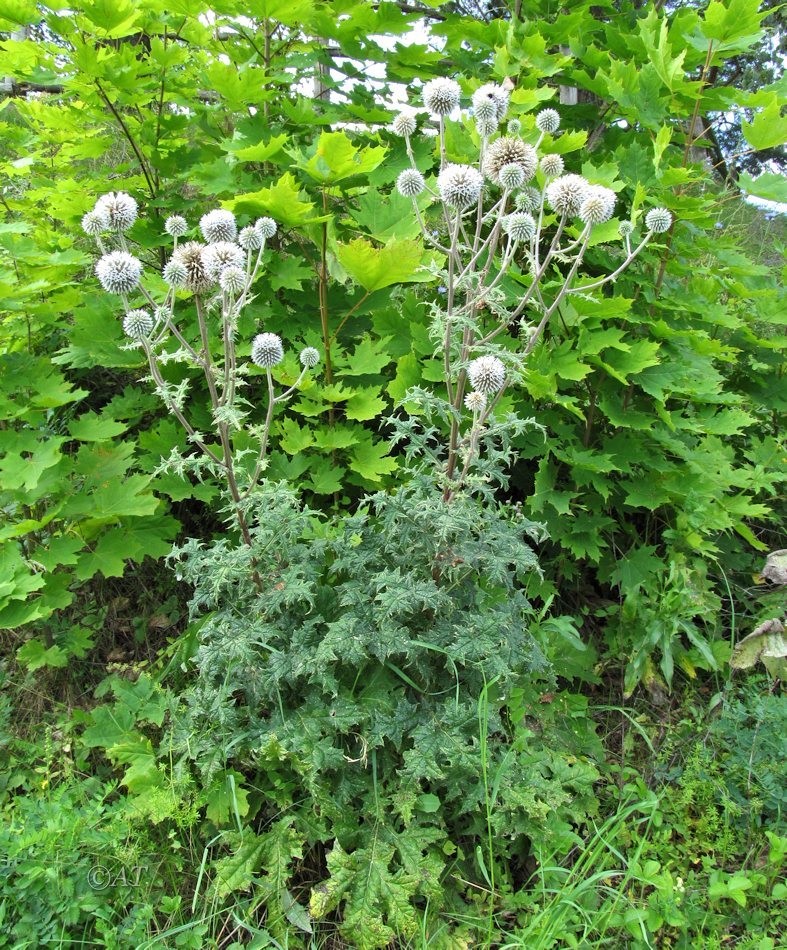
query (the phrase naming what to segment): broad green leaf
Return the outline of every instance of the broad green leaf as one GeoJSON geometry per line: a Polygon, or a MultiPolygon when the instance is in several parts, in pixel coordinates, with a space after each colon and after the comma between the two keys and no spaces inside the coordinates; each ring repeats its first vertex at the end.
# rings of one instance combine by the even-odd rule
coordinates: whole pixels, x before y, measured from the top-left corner
{"type": "Polygon", "coordinates": [[[83,442],[102,442],[107,441],[124,432],[129,426],[111,418],[100,416],[92,411],[84,414],[71,422],[69,430],[72,437],[83,442]]]}
{"type": "Polygon", "coordinates": [[[341,265],[354,281],[370,293],[397,283],[417,282],[431,279],[430,275],[420,270],[425,259],[423,249],[415,240],[392,240],[382,247],[376,247],[370,242],[361,237],[346,244],[337,244],[337,256],[341,265]]]}
{"type": "Polygon", "coordinates": [[[326,220],[313,214],[315,206],[299,187],[292,173],[288,172],[277,182],[256,192],[243,194],[224,202],[223,206],[240,214],[247,214],[252,216],[263,215],[270,216],[280,224],[293,227],[309,222],[326,220]]]}
{"type": "Polygon", "coordinates": [[[782,203],[787,203],[787,177],[780,174],[766,172],[760,173],[756,179],[744,172],[740,176],[738,183],[742,190],[755,198],[782,203]]]}
{"type": "Polygon", "coordinates": [[[371,438],[354,447],[350,454],[349,464],[351,469],[362,477],[366,481],[377,483],[381,481],[383,475],[388,474],[395,470],[397,466],[397,461],[389,456],[389,447],[387,443],[382,441],[374,443],[371,438]]]}
{"type": "Polygon", "coordinates": [[[326,184],[335,184],[352,177],[372,171],[384,160],[388,148],[380,146],[365,147],[357,145],[343,132],[322,132],[314,148],[302,156],[295,166],[300,168],[316,181],[326,184]]]}
{"type": "Polygon", "coordinates": [[[346,418],[357,421],[366,421],[377,417],[386,408],[386,401],[379,396],[380,391],[378,387],[372,386],[358,391],[346,402],[345,411],[346,418]]]}

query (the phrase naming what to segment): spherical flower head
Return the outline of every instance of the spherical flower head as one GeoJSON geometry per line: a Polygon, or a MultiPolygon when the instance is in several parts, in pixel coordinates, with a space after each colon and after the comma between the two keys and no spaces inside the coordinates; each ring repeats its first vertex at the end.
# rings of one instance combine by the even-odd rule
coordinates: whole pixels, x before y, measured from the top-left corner
{"type": "Polygon", "coordinates": [[[246,283],[246,275],[243,269],[233,265],[223,268],[219,275],[219,284],[221,289],[226,293],[236,295],[242,292],[246,283]]]}
{"type": "Polygon", "coordinates": [[[541,194],[537,188],[529,187],[524,189],[515,196],[514,201],[515,208],[519,211],[535,211],[540,207],[541,201],[541,194]]]}
{"type": "Polygon", "coordinates": [[[507,124],[507,131],[509,135],[515,136],[520,134],[522,126],[521,121],[517,118],[511,118],[507,124]]]}
{"type": "Polygon", "coordinates": [[[185,218],[179,215],[172,215],[167,218],[164,226],[165,232],[174,238],[178,238],[184,236],[188,230],[188,224],[185,218]]]}
{"type": "Polygon", "coordinates": [[[94,211],[106,214],[109,219],[111,230],[121,232],[128,230],[134,223],[137,217],[138,206],[134,198],[124,192],[110,192],[97,200],[94,211]]]}
{"type": "Polygon", "coordinates": [[[555,178],[561,175],[564,170],[564,161],[561,155],[557,154],[548,154],[543,156],[540,162],[540,167],[543,174],[546,178],[555,178]]]}
{"type": "Polygon", "coordinates": [[[264,241],[273,237],[277,232],[277,224],[271,217],[261,217],[256,221],[254,226],[264,241]]]}
{"type": "Polygon", "coordinates": [[[318,364],[320,360],[320,355],[318,350],[313,347],[306,347],[301,350],[299,358],[302,366],[308,369],[312,368],[318,364]]]}
{"type": "Polygon", "coordinates": [[[587,194],[589,183],[581,176],[573,174],[567,174],[559,177],[550,182],[546,189],[546,197],[552,208],[561,215],[572,216],[577,214],[587,194]]]}
{"type": "Polygon", "coordinates": [[[209,244],[234,241],[237,235],[237,223],[233,213],[224,209],[215,209],[200,217],[200,229],[206,242],[209,244]]]}
{"type": "Polygon", "coordinates": [[[487,355],[476,358],[469,364],[468,373],[472,389],[486,395],[497,393],[505,383],[505,367],[501,360],[495,356],[487,355]]]}
{"type": "Polygon", "coordinates": [[[207,274],[203,261],[202,255],[206,248],[204,244],[192,241],[178,247],[170,263],[177,262],[185,269],[186,279],[182,285],[186,290],[196,294],[203,294],[211,288],[211,280],[207,274]]]}
{"type": "Polygon", "coordinates": [[[163,270],[163,279],[169,286],[177,288],[186,286],[188,278],[188,270],[183,260],[176,256],[168,261],[163,270]]]}
{"type": "Polygon", "coordinates": [[[397,115],[394,119],[391,127],[394,134],[400,137],[407,138],[415,133],[417,126],[416,120],[414,114],[403,112],[397,115]]]}
{"type": "Polygon", "coordinates": [[[262,245],[263,239],[261,235],[254,226],[246,226],[240,232],[238,238],[238,242],[243,249],[249,251],[258,250],[262,245]]]}
{"type": "Polygon", "coordinates": [[[83,231],[88,235],[95,238],[110,229],[110,219],[108,214],[102,210],[93,210],[88,212],[82,217],[81,224],[83,231]]]}
{"type": "Polygon", "coordinates": [[[499,123],[494,115],[486,117],[480,116],[476,116],[475,119],[476,128],[480,136],[487,139],[497,131],[499,123]]]}
{"type": "Polygon", "coordinates": [[[426,108],[433,116],[442,117],[449,115],[459,104],[461,93],[460,85],[454,80],[440,77],[433,79],[426,83],[423,89],[423,101],[426,108]]]}
{"type": "Polygon", "coordinates": [[[648,230],[653,233],[658,234],[666,232],[670,228],[672,221],[672,215],[667,209],[659,207],[648,211],[645,218],[645,223],[648,230]]]}
{"type": "Polygon", "coordinates": [[[222,241],[205,246],[201,253],[202,261],[207,280],[216,282],[225,268],[232,266],[242,269],[245,263],[245,256],[243,251],[237,244],[226,241],[222,241]]]}
{"type": "Polygon", "coordinates": [[[486,408],[487,398],[483,392],[473,390],[466,395],[464,400],[466,408],[479,415],[486,408]]]}
{"type": "Polygon", "coordinates": [[[494,141],[488,148],[483,164],[483,173],[496,184],[500,184],[500,173],[503,167],[509,164],[516,164],[521,167],[524,181],[529,181],[536,173],[538,162],[537,153],[533,147],[514,137],[502,136],[494,141]]]}
{"type": "Polygon", "coordinates": [[[135,257],[124,251],[113,251],[99,258],[95,268],[96,274],[104,290],[110,293],[120,295],[127,294],[134,290],[138,284],[142,271],[141,262],[135,257]]]}
{"type": "Polygon", "coordinates": [[[518,189],[524,184],[525,178],[525,174],[521,166],[516,163],[510,163],[505,165],[500,169],[499,176],[500,185],[504,189],[510,191],[518,189]]]}
{"type": "Polygon", "coordinates": [[[147,311],[140,309],[136,309],[128,312],[123,319],[123,330],[126,336],[134,340],[140,340],[148,337],[153,329],[154,323],[153,319],[147,311]]]}
{"type": "Polygon", "coordinates": [[[618,228],[619,233],[621,237],[625,237],[629,236],[633,233],[634,229],[633,224],[629,221],[621,221],[618,228]]]}
{"type": "Polygon", "coordinates": [[[252,342],[251,355],[252,362],[261,368],[270,369],[283,361],[284,356],[282,340],[278,335],[271,333],[257,334],[252,342]]]}
{"type": "Polygon", "coordinates": [[[560,117],[558,112],[553,109],[549,108],[543,110],[537,114],[535,122],[537,129],[544,133],[553,134],[558,131],[560,124],[560,117]]]}
{"type": "Polygon", "coordinates": [[[410,198],[415,197],[423,191],[425,187],[425,181],[422,175],[417,169],[409,168],[402,171],[397,178],[396,187],[398,191],[403,197],[410,198]]]}
{"type": "Polygon", "coordinates": [[[613,216],[616,200],[616,195],[611,189],[601,186],[590,186],[579,210],[579,217],[586,224],[594,225],[608,221],[613,216]]]}
{"type": "Polygon", "coordinates": [[[473,166],[457,164],[449,164],[439,174],[437,184],[439,193],[444,203],[450,207],[462,210],[476,203],[480,197],[483,185],[483,177],[473,166]]]}
{"type": "Polygon", "coordinates": [[[516,211],[504,217],[502,223],[503,231],[508,234],[512,241],[519,242],[525,242],[530,240],[535,233],[536,227],[536,223],[532,215],[527,212],[516,211]]]}
{"type": "Polygon", "coordinates": [[[509,93],[504,87],[489,83],[481,86],[472,96],[473,115],[477,118],[495,118],[498,124],[504,118],[508,110],[509,98],[509,93]]]}

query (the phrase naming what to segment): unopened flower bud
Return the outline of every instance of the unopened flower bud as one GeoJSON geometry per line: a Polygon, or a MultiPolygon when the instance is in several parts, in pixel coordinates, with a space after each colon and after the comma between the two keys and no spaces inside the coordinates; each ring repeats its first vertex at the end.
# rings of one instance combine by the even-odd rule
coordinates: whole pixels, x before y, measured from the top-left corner
{"type": "Polygon", "coordinates": [[[658,234],[666,232],[670,228],[672,221],[672,215],[667,209],[659,207],[648,211],[645,218],[645,224],[649,231],[658,234]]]}
{"type": "Polygon", "coordinates": [[[282,340],[278,335],[271,333],[263,333],[257,335],[252,342],[251,355],[252,362],[263,369],[270,369],[283,361],[284,356],[282,340]]]}
{"type": "Polygon", "coordinates": [[[272,238],[277,232],[277,224],[271,217],[261,217],[256,221],[254,226],[265,241],[266,240],[272,238]]]}
{"type": "Polygon", "coordinates": [[[312,368],[318,364],[320,360],[320,355],[317,349],[313,347],[306,347],[301,350],[299,358],[302,365],[306,368],[312,368]]]}
{"type": "Polygon", "coordinates": [[[402,196],[407,198],[411,198],[415,197],[423,191],[425,187],[425,182],[423,176],[418,170],[411,168],[407,168],[401,172],[397,179],[396,185],[397,189],[402,196]]]}
{"type": "Polygon", "coordinates": [[[154,323],[152,318],[147,311],[140,309],[136,309],[128,312],[123,319],[123,328],[125,335],[134,340],[140,340],[149,336],[153,328],[154,323]]]}
{"type": "Polygon", "coordinates": [[[236,295],[242,292],[246,283],[246,275],[243,269],[234,265],[229,265],[221,270],[219,277],[219,284],[221,289],[226,293],[236,295]]]}
{"type": "Polygon", "coordinates": [[[391,127],[394,134],[400,137],[407,138],[415,133],[417,126],[416,119],[412,113],[402,112],[395,117],[391,127]]]}
{"type": "Polygon", "coordinates": [[[166,219],[164,227],[166,233],[175,238],[184,236],[188,230],[188,224],[185,218],[179,215],[172,215],[166,219]]]}
{"type": "Polygon", "coordinates": [[[558,131],[560,124],[560,117],[558,112],[553,109],[549,108],[541,111],[536,117],[535,123],[538,130],[545,133],[553,134],[558,131]]]}

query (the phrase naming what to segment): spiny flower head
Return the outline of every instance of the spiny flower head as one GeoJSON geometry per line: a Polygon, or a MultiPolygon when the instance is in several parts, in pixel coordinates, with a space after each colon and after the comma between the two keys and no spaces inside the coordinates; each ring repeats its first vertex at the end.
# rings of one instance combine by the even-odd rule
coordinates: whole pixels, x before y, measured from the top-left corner
{"type": "Polygon", "coordinates": [[[521,121],[517,118],[511,118],[507,124],[507,130],[508,134],[514,136],[518,135],[521,131],[521,121]]]}
{"type": "Polygon", "coordinates": [[[540,162],[541,171],[546,178],[554,178],[560,176],[564,170],[564,161],[561,155],[557,154],[548,154],[543,156],[540,162]]]}
{"type": "Polygon", "coordinates": [[[509,94],[505,88],[499,85],[488,83],[481,86],[472,96],[473,115],[477,118],[495,118],[498,124],[504,118],[508,110],[509,94]]]}
{"type": "Polygon", "coordinates": [[[170,287],[182,287],[186,285],[188,278],[188,271],[185,263],[180,257],[175,256],[168,261],[163,270],[163,279],[170,287]]]}
{"type": "Polygon", "coordinates": [[[431,80],[426,83],[423,89],[423,102],[429,112],[433,115],[439,117],[448,115],[459,105],[461,93],[460,85],[454,80],[440,77],[431,80]]]}
{"type": "Polygon", "coordinates": [[[543,110],[537,114],[535,122],[537,129],[542,132],[552,134],[558,131],[560,124],[560,117],[558,112],[553,109],[549,108],[543,110]]]}
{"type": "Polygon", "coordinates": [[[481,413],[486,408],[487,398],[483,392],[473,390],[466,395],[464,401],[467,408],[475,413],[481,413]]]}
{"type": "Polygon", "coordinates": [[[514,204],[517,210],[522,211],[533,211],[538,209],[541,203],[541,194],[539,190],[533,187],[529,187],[524,189],[514,197],[514,204]]]}
{"type": "Polygon", "coordinates": [[[531,237],[535,234],[536,226],[535,220],[529,212],[515,211],[504,217],[502,223],[503,231],[508,234],[512,241],[521,242],[529,241],[531,237]]]}
{"type": "Polygon", "coordinates": [[[582,203],[579,210],[579,217],[586,224],[595,225],[609,220],[613,216],[616,200],[616,195],[611,189],[601,186],[590,186],[582,203]]]}
{"type": "Polygon", "coordinates": [[[124,192],[111,192],[97,199],[94,211],[103,213],[108,216],[111,230],[120,232],[128,230],[134,223],[137,217],[138,206],[134,198],[124,192]]]}
{"type": "Polygon", "coordinates": [[[449,164],[440,172],[437,182],[438,190],[443,201],[449,206],[460,210],[468,207],[476,202],[480,196],[483,185],[483,177],[473,166],[457,164],[449,164]]]}
{"type": "Polygon", "coordinates": [[[487,138],[494,134],[498,128],[498,121],[494,115],[488,116],[475,116],[475,122],[477,130],[480,136],[487,138]]]}
{"type": "Polygon", "coordinates": [[[256,221],[254,226],[264,240],[272,238],[277,232],[277,225],[273,218],[267,217],[261,217],[256,221]]]}
{"type": "Polygon", "coordinates": [[[108,214],[102,209],[94,210],[88,212],[82,217],[81,224],[83,230],[88,236],[96,237],[110,229],[110,219],[108,214]]]}
{"type": "Polygon", "coordinates": [[[124,251],[112,251],[99,259],[95,267],[96,274],[104,290],[110,293],[119,295],[128,294],[136,288],[142,272],[141,262],[135,257],[124,251]]]}
{"type": "Polygon", "coordinates": [[[240,267],[233,265],[229,265],[221,270],[219,277],[219,283],[220,287],[224,292],[235,295],[239,294],[244,289],[246,282],[246,275],[244,270],[240,267]]]}
{"type": "Polygon", "coordinates": [[[183,285],[186,290],[196,294],[202,294],[211,288],[211,280],[206,271],[202,256],[206,246],[199,242],[192,241],[181,245],[173,255],[171,263],[176,261],[185,269],[186,277],[183,285]]]}
{"type": "Polygon", "coordinates": [[[400,173],[397,179],[396,185],[397,189],[402,196],[409,198],[415,197],[423,191],[425,187],[425,182],[423,176],[418,170],[411,168],[407,168],[400,173]]]}
{"type": "Polygon", "coordinates": [[[472,388],[481,393],[487,395],[497,393],[502,387],[505,381],[505,366],[497,356],[485,355],[475,359],[469,364],[468,374],[472,388]]]}
{"type": "Polygon", "coordinates": [[[546,189],[546,196],[549,203],[554,210],[562,215],[572,216],[577,214],[586,196],[590,184],[581,176],[574,174],[568,174],[559,177],[550,182],[546,189]]]}
{"type": "Polygon", "coordinates": [[[507,164],[518,164],[522,169],[525,181],[530,180],[535,174],[538,162],[537,153],[533,147],[525,143],[520,139],[508,136],[502,136],[489,145],[483,164],[483,173],[496,184],[500,184],[500,171],[507,164]]]}
{"type": "Polygon", "coordinates": [[[200,229],[206,242],[209,244],[234,241],[237,235],[237,223],[233,213],[224,209],[215,209],[200,217],[200,229]]]}
{"type": "Polygon", "coordinates": [[[153,319],[149,313],[142,309],[136,309],[128,312],[125,316],[122,324],[125,335],[134,340],[140,340],[149,336],[153,328],[154,324],[153,319]]]}
{"type": "Polygon", "coordinates": [[[666,232],[670,228],[672,221],[672,215],[666,208],[658,207],[647,212],[645,219],[645,224],[649,231],[658,234],[666,232]]]}
{"type": "Polygon", "coordinates": [[[243,268],[245,261],[244,253],[238,245],[227,241],[220,241],[206,246],[202,251],[202,261],[207,279],[217,281],[225,268],[232,266],[243,268]]]}
{"type": "Polygon", "coordinates": [[[391,127],[394,134],[400,137],[407,138],[415,133],[417,126],[416,120],[413,114],[406,112],[401,112],[394,119],[391,127]]]}
{"type": "Polygon", "coordinates": [[[269,369],[282,362],[284,356],[282,340],[278,335],[271,333],[263,333],[256,335],[252,342],[251,355],[252,362],[261,368],[269,369]]]}
{"type": "Polygon", "coordinates": [[[188,224],[185,218],[179,215],[171,215],[166,219],[164,227],[166,233],[175,238],[184,236],[188,230],[188,224]]]}
{"type": "Polygon", "coordinates": [[[525,180],[525,174],[521,165],[514,163],[508,163],[501,168],[499,174],[499,179],[501,187],[509,191],[515,190],[523,185],[525,180]]]}
{"type": "Polygon", "coordinates": [[[633,232],[634,228],[633,224],[629,220],[625,220],[620,222],[618,229],[619,233],[622,237],[630,236],[633,232]]]}
{"type": "Polygon", "coordinates": [[[306,347],[301,350],[299,358],[302,365],[306,368],[312,368],[318,364],[320,360],[320,355],[318,350],[313,347],[306,347]]]}
{"type": "Polygon", "coordinates": [[[246,226],[240,232],[238,238],[238,242],[243,249],[247,250],[257,250],[262,246],[263,238],[259,231],[253,226],[246,226]]]}

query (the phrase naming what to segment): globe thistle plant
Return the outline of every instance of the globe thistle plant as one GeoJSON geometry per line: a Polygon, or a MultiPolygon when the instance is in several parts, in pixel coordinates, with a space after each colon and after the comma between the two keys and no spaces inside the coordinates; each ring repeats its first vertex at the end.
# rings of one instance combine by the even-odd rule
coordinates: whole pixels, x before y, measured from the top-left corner
{"type": "Polygon", "coordinates": [[[268,239],[277,233],[276,222],[266,217],[239,230],[234,214],[219,208],[202,215],[198,226],[207,243],[177,240],[189,231],[189,224],[181,215],[168,216],[163,229],[172,239],[172,253],[162,269],[165,297],[159,300],[144,286],[142,262],[128,250],[125,233],[137,216],[136,200],[121,192],[104,196],[82,219],[83,230],[96,241],[100,254],[94,270],[104,291],[120,297],[123,303],[122,327],[130,346],[144,350],[154,388],[199,454],[193,455],[172,454],[171,464],[177,472],[192,471],[201,478],[205,469],[224,481],[244,542],[251,544],[244,503],[256,487],[266,467],[267,449],[275,407],[283,403],[300,387],[307,373],[319,363],[320,353],[310,346],[300,352],[300,368],[294,360],[286,365],[283,340],[275,334],[261,331],[251,342],[249,362],[239,360],[237,341],[238,318],[249,301],[268,239]],[[202,373],[210,401],[213,432],[207,435],[198,431],[186,415],[185,398],[191,380],[190,376],[176,386],[164,379],[162,364],[175,360],[202,373]],[[259,446],[252,466],[237,464],[255,438],[259,446]],[[194,326],[193,317],[180,319],[181,307],[196,313],[197,339],[190,339],[187,328],[194,326]],[[280,390],[272,374],[275,369],[288,385],[280,390]],[[253,419],[258,404],[266,407],[259,423],[253,419]],[[144,300],[148,307],[130,304],[131,296],[144,300]],[[236,437],[244,448],[235,451],[236,437]]]}
{"type": "Polygon", "coordinates": [[[411,139],[416,127],[397,116],[394,131],[403,136],[410,165],[396,180],[399,193],[412,199],[414,213],[425,241],[442,255],[446,265],[433,264],[441,292],[433,307],[432,333],[442,356],[446,400],[434,402],[415,392],[428,413],[439,411],[448,429],[443,475],[446,501],[467,482],[471,468],[495,434],[505,431],[495,414],[508,386],[517,383],[531,353],[540,343],[561,303],[572,295],[589,293],[610,284],[630,265],[654,235],[668,231],[673,219],[666,209],[654,208],[645,215],[646,235],[632,248],[630,226],[620,226],[620,241],[609,253],[622,259],[609,273],[583,281],[578,277],[587,250],[600,242],[590,240],[595,228],[614,219],[618,197],[612,189],[566,168],[567,161],[551,141],[560,135],[560,115],[553,107],[541,110],[527,130],[518,119],[511,119],[501,133],[509,103],[509,89],[487,83],[472,93],[469,110],[461,110],[461,90],[453,80],[434,79],[423,88],[423,101],[437,128],[436,155],[440,157],[436,191],[431,189],[417,165],[411,139]],[[448,121],[469,124],[468,133],[451,136],[451,162],[447,149],[448,121]],[[430,203],[438,205],[434,220],[428,220],[430,203]],[[461,142],[477,141],[475,155],[461,142]],[[540,148],[545,140],[551,151],[541,155],[540,148]]]}
{"type": "Polygon", "coordinates": [[[391,127],[394,134],[405,139],[411,136],[416,132],[417,124],[415,117],[410,113],[403,112],[397,115],[394,119],[391,127]]]}

